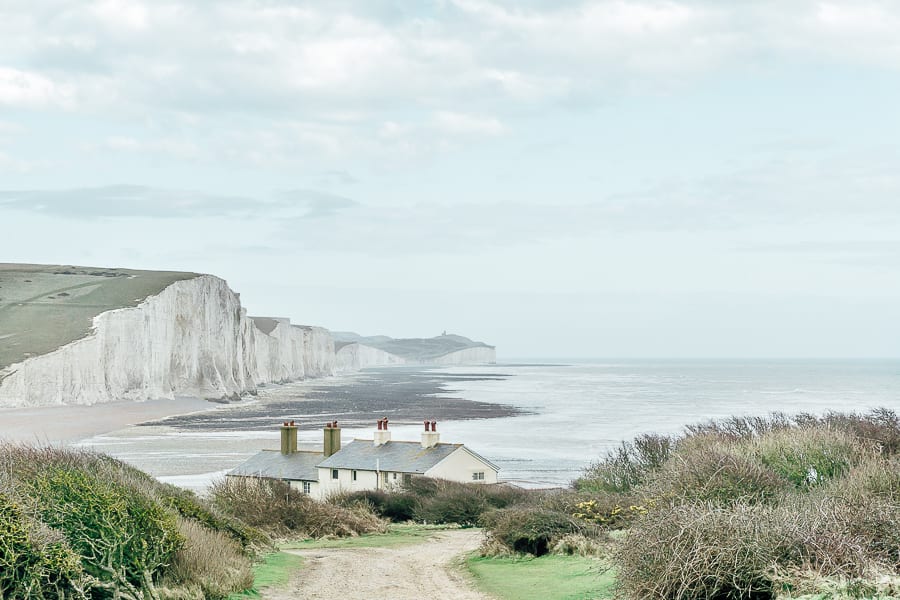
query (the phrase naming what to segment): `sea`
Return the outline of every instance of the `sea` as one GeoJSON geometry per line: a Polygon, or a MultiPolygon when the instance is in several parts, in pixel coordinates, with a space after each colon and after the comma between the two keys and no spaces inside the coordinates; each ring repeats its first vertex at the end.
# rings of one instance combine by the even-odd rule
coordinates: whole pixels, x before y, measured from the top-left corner
{"type": "MultiPolygon", "coordinates": [[[[427,377],[437,388],[422,390],[423,397],[465,400],[478,410],[469,415],[465,410],[452,411],[437,425],[443,441],[463,443],[500,467],[501,479],[528,487],[565,487],[610,449],[642,433],[679,434],[686,425],[738,415],[763,415],[774,412],[822,414],[829,411],[865,411],[882,406],[900,413],[900,360],[543,360],[527,359],[487,365],[404,370],[404,377],[427,377]],[[492,413],[490,405],[507,408],[492,413]]],[[[340,397],[354,405],[353,393],[365,397],[367,388],[390,389],[401,384],[396,371],[380,369],[353,376],[357,385],[350,392],[341,379],[274,386],[244,407],[226,406],[192,416],[192,421],[165,421],[134,427],[85,440],[82,445],[106,452],[144,469],[164,480],[199,491],[262,447],[277,448],[277,425],[281,412],[266,419],[267,406],[290,407],[291,415],[314,422],[325,419],[321,404],[309,404],[312,391],[337,386],[340,397]]],[[[418,440],[422,421],[399,418],[392,427],[394,439],[418,440]]],[[[356,437],[371,439],[371,428],[350,415],[343,433],[345,443],[356,437]]],[[[301,443],[321,444],[315,429],[301,430],[301,443]]]]}

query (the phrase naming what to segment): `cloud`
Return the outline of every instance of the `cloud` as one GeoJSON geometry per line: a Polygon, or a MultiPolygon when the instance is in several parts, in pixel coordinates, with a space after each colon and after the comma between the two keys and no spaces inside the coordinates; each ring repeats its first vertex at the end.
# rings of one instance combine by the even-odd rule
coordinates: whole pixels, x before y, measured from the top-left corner
{"type": "Polygon", "coordinates": [[[436,127],[439,131],[455,135],[469,135],[492,136],[500,135],[506,132],[506,127],[496,118],[479,116],[447,111],[440,111],[435,116],[436,127]]]}
{"type": "Polygon", "coordinates": [[[291,208],[288,203],[276,201],[262,201],[234,196],[214,195],[193,191],[159,189],[132,185],[115,185],[105,187],[51,190],[0,191],[0,210],[17,210],[70,218],[90,219],[97,218],[181,218],[229,216],[261,217],[291,208]]]}
{"type": "Polygon", "coordinates": [[[58,83],[47,77],[38,73],[0,66],[0,105],[29,108],[61,107],[66,108],[71,107],[74,103],[74,89],[70,85],[58,83]]]}
{"type": "Polygon", "coordinates": [[[277,196],[283,203],[304,209],[304,214],[298,218],[303,220],[312,219],[320,219],[337,215],[349,209],[359,206],[357,202],[348,198],[314,190],[298,189],[281,192],[277,196]]]}
{"type": "MultiPolygon", "coordinates": [[[[352,157],[418,156],[510,132],[513,117],[526,111],[590,108],[639,90],[664,91],[725,70],[733,74],[782,62],[845,63],[900,70],[900,6],[887,1],[865,0],[851,4],[819,1],[722,3],[709,0],[570,0],[552,3],[504,0],[456,0],[418,4],[340,0],[325,5],[274,0],[262,4],[233,0],[210,3],[199,0],[11,0],[0,5],[0,38],[5,42],[0,72],[0,104],[140,120],[150,113],[161,130],[181,129],[199,147],[186,151],[190,156],[247,163],[301,161],[307,156],[352,157]],[[242,143],[227,151],[229,136],[242,143]],[[230,131],[220,132],[227,114],[230,131]],[[272,149],[264,152],[255,141],[272,149]]],[[[165,144],[123,133],[139,142],[141,151],[165,153],[165,144]]],[[[172,147],[173,157],[185,157],[185,148],[172,147]]]]}

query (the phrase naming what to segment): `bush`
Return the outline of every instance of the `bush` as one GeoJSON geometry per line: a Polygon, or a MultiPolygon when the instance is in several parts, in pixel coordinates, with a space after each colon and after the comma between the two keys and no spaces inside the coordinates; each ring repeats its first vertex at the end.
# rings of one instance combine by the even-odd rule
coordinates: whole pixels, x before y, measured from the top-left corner
{"type": "Polygon", "coordinates": [[[98,478],[75,468],[59,466],[48,469],[30,483],[42,522],[63,532],[69,544],[81,557],[85,572],[97,580],[95,596],[117,597],[123,591],[139,597],[141,589],[153,589],[153,582],[171,562],[175,554],[185,543],[179,531],[174,516],[155,503],[112,481],[98,478]]]}
{"type": "Polygon", "coordinates": [[[221,591],[247,581],[239,572],[250,564],[243,548],[231,539],[249,543],[265,542],[266,538],[232,517],[222,516],[194,494],[164,485],[142,472],[109,457],[90,452],[8,445],[0,445],[0,554],[9,549],[16,562],[0,560],[0,597],[48,599],[53,598],[197,598],[222,596],[221,591]],[[198,554],[203,547],[201,530],[214,537],[221,557],[215,563],[210,559],[207,570],[195,573],[197,581],[187,581],[190,565],[199,569],[198,554]],[[28,592],[7,591],[2,577],[15,571],[15,585],[28,592]],[[28,540],[27,552],[16,545],[28,540]]]}
{"type": "Polygon", "coordinates": [[[582,534],[592,530],[566,514],[527,507],[515,507],[491,511],[483,516],[481,522],[489,537],[489,542],[494,541],[515,552],[524,553],[540,556],[547,554],[557,541],[570,534],[582,534]]]}
{"type": "Polygon", "coordinates": [[[764,506],[737,505],[734,509],[687,504],[673,507],[668,510],[650,513],[630,530],[618,551],[616,559],[620,566],[618,579],[621,590],[630,598],[651,600],[764,599],[772,598],[775,590],[767,571],[778,556],[779,532],[773,528],[764,506]]]}
{"type": "Polygon", "coordinates": [[[418,502],[416,497],[411,493],[395,492],[390,493],[379,490],[367,490],[338,494],[328,499],[330,503],[347,508],[362,504],[370,507],[376,514],[393,522],[405,522],[413,519],[418,502]]]}
{"type": "Polygon", "coordinates": [[[0,598],[31,598],[43,600],[83,597],[81,593],[85,583],[79,557],[68,546],[63,538],[44,528],[27,516],[20,506],[9,496],[0,491],[0,598]]]}
{"type": "Polygon", "coordinates": [[[662,466],[668,459],[675,446],[671,437],[647,434],[637,437],[632,443],[623,442],[621,446],[608,452],[606,456],[586,469],[584,476],[575,482],[576,489],[585,491],[615,493],[628,493],[644,483],[650,474],[662,466]]]}
{"type": "Polygon", "coordinates": [[[480,518],[486,511],[532,501],[537,495],[523,489],[505,485],[491,485],[463,483],[437,479],[413,478],[406,488],[408,494],[415,496],[414,519],[431,523],[454,523],[464,526],[473,526],[478,524],[480,518]]]}
{"type": "Polygon", "coordinates": [[[798,487],[807,487],[817,485],[838,478],[861,460],[864,452],[857,439],[842,431],[817,426],[804,429],[775,431],[754,441],[748,448],[762,464],[771,469],[798,487]]]}
{"type": "Polygon", "coordinates": [[[210,529],[196,521],[179,519],[179,528],[186,541],[185,545],[175,555],[170,577],[175,584],[186,587],[195,586],[201,593],[201,597],[210,600],[219,600],[227,598],[230,593],[237,592],[250,588],[253,584],[253,576],[250,559],[244,554],[239,543],[225,534],[210,529]]]}
{"type": "Polygon", "coordinates": [[[659,471],[648,486],[647,492],[650,497],[679,502],[712,502],[725,505],[738,500],[752,503],[770,501],[776,497],[789,485],[787,480],[755,461],[737,453],[722,442],[711,444],[693,444],[679,449],[659,471]]]}
{"type": "Polygon", "coordinates": [[[246,477],[233,477],[215,482],[209,489],[213,504],[218,510],[273,535],[299,537],[350,536],[386,530],[386,523],[367,506],[348,508],[317,502],[281,481],[246,477]]]}

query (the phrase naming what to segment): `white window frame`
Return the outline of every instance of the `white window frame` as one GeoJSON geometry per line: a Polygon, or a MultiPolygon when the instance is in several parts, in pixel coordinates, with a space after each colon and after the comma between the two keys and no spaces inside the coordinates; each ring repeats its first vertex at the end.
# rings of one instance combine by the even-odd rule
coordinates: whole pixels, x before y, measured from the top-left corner
{"type": "Polygon", "coordinates": [[[307,494],[311,494],[311,482],[309,481],[302,481],[302,489],[303,493],[307,494]]]}
{"type": "Polygon", "coordinates": [[[472,480],[475,481],[484,481],[485,479],[485,471],[477,471],[472,473],[472,480]]]}

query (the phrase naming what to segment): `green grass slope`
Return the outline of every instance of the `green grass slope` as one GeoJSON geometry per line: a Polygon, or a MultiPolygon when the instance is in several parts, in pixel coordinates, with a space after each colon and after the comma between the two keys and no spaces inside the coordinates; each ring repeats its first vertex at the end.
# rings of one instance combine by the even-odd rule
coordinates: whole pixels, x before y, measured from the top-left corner
{"type": "Polygon", "coordinates": [[[196,273],[129,270],[130,269],[0,263],[0,369],[33,356],[48,353],[89,334],[94,317],[105,311],[135,306],[150,296],[158,293],[174,282],[198,277],[196,273]]]}

